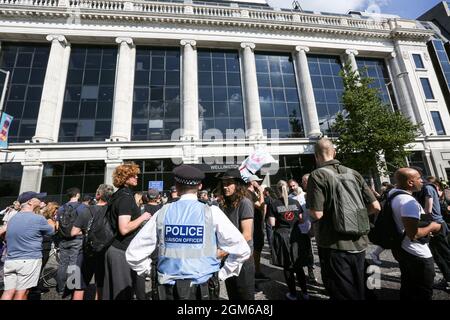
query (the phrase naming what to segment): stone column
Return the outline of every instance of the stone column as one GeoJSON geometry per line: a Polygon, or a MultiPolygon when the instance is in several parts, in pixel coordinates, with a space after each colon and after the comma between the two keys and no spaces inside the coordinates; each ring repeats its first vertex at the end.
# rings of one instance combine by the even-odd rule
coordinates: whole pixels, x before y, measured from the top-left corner
{"type": "Polygon", "coordinates": [[[104,183],[106,184],[113,185],[113,180],[112,175],[116,167],[122,164],[123,162],[121,158],[121,148],[108,148],[107,151],[107,158],[105,161],[106,164],[105,169],[104,183]]]}
{"type": "Polygon", "coordinates": [[[430,175],[433,176],[438,177],[436,167],[434,166],[434,162],[432,158],[432,154],[430,146],[429,146],[427,141],[425,141],[423,142],[424,146],[424,152],[426,163],[427,166],[430,172],[430,175]]]}
{"type": "Polygon", "coordinates": [[[116,160],[118,161],[106,161],[104,183],[113,186],[113,180],[112,175],[116,167],[122,164],[124,162],[120,160],[116,160]]]}
{"type": "Polygon", "coordinates": [[[242,52],[241,56],[242,58],[241,69],[244,96],[245,119],[246,129],[246,136],[250,139],[263,139],[263,132],[261,114],[258,88],[256,70],[255,58],[253,50],[255,49],[255,43],[241,43],[242,52]]]}
{"type": "Polygon", "coordinates": [[[111,141],[130,141],[131,131],[133,104],[134,79],[136,51],[132,39],[119,37],[115,40],[119,45],[119,49],[117,63],[114,95],[113,114],[112,118],[111,141]]]}
{"type": "Polygon", "coordinates": [[[303,120],[305,133],[306,137],[316,137],[321,135],[320,128],[312,83],[306,53],[310,51],[308,47],[296,46],[295,50],[296,66],[296,74],[298,86],[300,94],[302,116],[303,120]]]}
{"type": "Polygon", "coordinates": [[[352,70],[356,72],[359,76],[358,66],[355,57],[360,53],[356,50],[352,49],[348,49],[345,51],[346,57],[347,64],[348,63],[350,63],[352,70]]]}
{"type": "Polygon", "coordinates": [[[196,45],[196,41],[192,40],[181,40],[180,43],[182,47],[182,96],[181,117],[181,127],[182,129],[181,140],[198,140],[200,132],[199,131],[199,118],[198,85],[197,54],[196,45]]]}
{"type": "Polygon", "coordinates": [[[405,80],[406,75],[407,77],[407,72],[401,70],[399,64],[397,60],[397,52],[392,52],[389,60],[391,68],[393,74],[392,76],[394,84],[396,88],[397,93],[399,96],[397,100],[399,107],[400,111],[406,116],[414,123],[417,123],[416,118],[414,112],[412,103],[405,80]]]}
{"type": "Polygon", "coordinates": [[[36,129],[35,136],[32,138],[33,142],[57,142],[59,133],[59,128],[63,105],[65,89],[70,53],[70,45],[63,35],[49,35],[45,38],[51,42],[51,47],[46,71],[36,129]]]}
{"type": "Polygon", "coordinates": [[[39,192],[40,190],[41,183],[43,171],[43,165],[40,161],[35,163],[23,163],[23,172],[19,194],[26,191],[30,191],[39,192]]]}
{"type": "Polygon", "coordinates": [[[23,167],[23,171],[19,194],[23,192],[28,191],[40,192],[41,183],[43,172],[43,164],[40,159],[40,149],[25,149],[25,159],[22,163],[23,167]]]}

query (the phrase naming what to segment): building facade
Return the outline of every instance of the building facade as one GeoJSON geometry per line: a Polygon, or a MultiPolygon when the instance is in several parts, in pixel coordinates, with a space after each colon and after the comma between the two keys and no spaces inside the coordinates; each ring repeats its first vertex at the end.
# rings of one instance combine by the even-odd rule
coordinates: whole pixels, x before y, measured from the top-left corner
{"type": "Polygon", "coordinates": [[[46,191],[57,201],[68,187],[77,186],[85,193],[92,193],[100,182],[111,183],[114,167],[130,159],[140,164],[142,170],[141,189],[145,190],[149,181],[164,181],[165,190],[171,186],[171,169],[177,162],[209,164],[210,173],[207,178],[212,181],[215,173],[241,161],[255,149],[265,149],[279,159],[280,166],[273,179],[296,177],[314,169],[312,145],[320,134],[333,135],[330,124],[342,107],[343,84],[339,72],[347,61],[355,70],[365,67],[380,92],[380,97],[395,110],[400,110],[414,122],[422,124],[422,134],[413,146],[412,163],[424,166],[428,173],[450,180],[450,116],[427,45],[435,33],[417,21],[398,18],[369,17],[273,9],[262,1],[234,2],[83,0],[0,0],[0,69],[11,71],[3,111],[15,117],[9,133],[10,143],[0,167],[0,199],[3,205],[25,190],[46,191]]]}

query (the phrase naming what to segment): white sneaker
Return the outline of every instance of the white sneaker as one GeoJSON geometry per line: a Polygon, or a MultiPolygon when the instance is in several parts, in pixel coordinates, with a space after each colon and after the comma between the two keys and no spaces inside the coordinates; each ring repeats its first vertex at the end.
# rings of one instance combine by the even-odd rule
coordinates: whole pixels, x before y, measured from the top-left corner
{"type": "Polygon", "coordinates": [[[375,265],[382,265],[382,262],[376,254],[372,253],[370,253],[370,257],[372,261],[375,265]]]}
{"type": "Polygon", "coordinates": [[[285,294],[287,300],[295,301],[297,300],[297,296],[292,294],[289,292],[287,294],[286,292],[286,296],[285,294]]]}

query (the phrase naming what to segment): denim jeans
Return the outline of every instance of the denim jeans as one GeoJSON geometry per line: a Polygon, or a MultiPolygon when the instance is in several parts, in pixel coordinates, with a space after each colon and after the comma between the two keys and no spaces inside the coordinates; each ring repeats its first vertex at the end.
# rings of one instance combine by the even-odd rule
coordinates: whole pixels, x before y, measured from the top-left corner
{"type": "MultiPolygon", "coordinates": [[[[57,290],[59,293],[63,293],[65,289],[68,276],[68,267],[70,266],[71,268],[78,267],[80,278],[78,281],[75,281],[75,284],[83,282],[81,275],[82,253],[82,249],[83,239],[81,238],[77,238],[69,240],[63,240],[59,243],[60,255],[60,265],[59,265],[56,278],[57,282],[57,290]]],[[[76,289],[82,289],[77,286],[76,289]]],[[[74,289],[76,288],[67,288],[70,289],[74,289]]]]}

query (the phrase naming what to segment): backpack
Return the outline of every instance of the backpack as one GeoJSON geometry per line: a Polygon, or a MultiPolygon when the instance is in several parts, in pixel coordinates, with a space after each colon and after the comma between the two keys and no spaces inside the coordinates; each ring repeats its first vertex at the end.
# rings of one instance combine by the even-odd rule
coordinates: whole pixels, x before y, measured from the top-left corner
{"type": "Polygon", "coordinates": [[[86,252],[93,253],[97,253],[101,252],[105,250],[111,245],[115,238],[117,234],[115,228],[113,228],[111,220],[111,205],[109,204],[99,208],[100,209],[93,213],[90,206],[92,217],[89,222],[86,230],[85,239],[85,244],[84,244],[86,252]]]}
{"type": "Polygon", "coordinates": [[[371,230],[369,234],[369,240],[374,244],[380,246],[385,249],[391,249],[400,247],[402,241],[404,237],[404,233],[400,233],[394,220],[392,206],[391,204],[393,199],[398,195],[403,194],[409,194],[403,191],[396,191],[386,199],[386,201],[382,204],[382,208],[377,217],[375,221],[374,226],[371,230]]]}
{"type": "Polygon", "coordinates": [[[73,226],[78,216],[77,209],[78,208],[74,208],[71,204],[65,204],[64,208],[59,217],[59,227],[58,232],[63,239],[72,239],[71,232],[73,226]]]}
{"type": "Polygon", "coordinates": [[[360,236],[368,234],[370,230],[368,211],[364,202],[361,190],[361,186],[352,170],[338,165],[337,172],[325,167],[318,170],[323,170],[329,173],[332,178],[332,197],[334,204],[331,217],[335,231],[342,234],[354,236],[360,236]]]}

